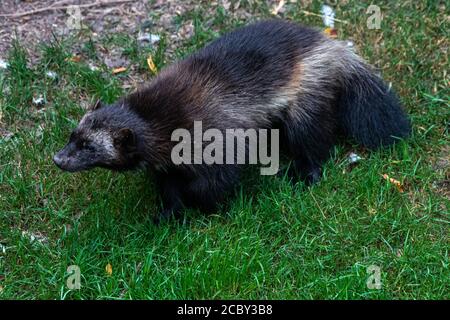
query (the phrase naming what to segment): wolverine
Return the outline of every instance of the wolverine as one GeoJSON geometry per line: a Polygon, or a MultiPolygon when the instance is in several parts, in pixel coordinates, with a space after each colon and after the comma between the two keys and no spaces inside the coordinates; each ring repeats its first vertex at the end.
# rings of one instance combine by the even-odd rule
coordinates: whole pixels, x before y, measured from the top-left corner
{"type": "Polygon", "coordinates": [[[312,184],[320,179],[322,166],[341,137],[352,139],[368,149],[391,145],[399,139],[407,137],[411,132],[410,122],[392,88],[379,77],[374,69],[343,42],[329,38],[315,29],[279,20],[261,22],[240,28],[224,35],[188,57],[165,68],[147,85],[109,105],[98,102],[83,116],[64,148],[53,156],[54,163],[63,170],[73,172],[99,167],[120,171],[148,167],[154,174],[162,202],[159,219],[165,219],[178,214],[186,207],[194,207],[206,212],[214,211],[239,182],[242,164],[175,164],[170,157],[175,143],[171,138],[176,129],[194,130],[194,122],[201,122],[203,130],[214,129],[224,132],[228,129],[278,129],[283,153],[292,160],[286,174],[291,180],[312,184]]]}

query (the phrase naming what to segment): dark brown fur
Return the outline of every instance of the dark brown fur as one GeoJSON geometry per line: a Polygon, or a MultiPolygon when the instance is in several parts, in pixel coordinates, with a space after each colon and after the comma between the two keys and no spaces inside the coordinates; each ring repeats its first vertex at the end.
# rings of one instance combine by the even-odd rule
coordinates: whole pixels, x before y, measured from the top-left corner
{"type": "Polygon", "coordinates": [[[327,38],[316,30],[281,21],[268,21],[242,28],[227,34],[185,59],[165,69],[146,87],[122,99],[113,105],[101,107],[85,116],[76,131],[75,139],[113,142],[113,150],[97,148],[116,152],[116,157],[86,160],[77,161],[84,153],[74,147],[67,147],[72,153],[61,151],[55,162],[64,169],[73,171],[99,166],[115,169],[132,169],[143,163],[155,170],[163,201],[162,217],[167,217],[180,211],[183,206],[194,206],[206,211],[214,210],[224,197],[239,181],[240,165],[173,164],[170,155],[175,142],[171,141],[173,130],[182,128],[192,131],[194,121],[202,121],[203,129],[216,128],[223,132],[227,129],[258,129],[262,128],[279,129],[284,150],[294,161],[290,175],[311,183],[319,179],[321,165],[327,160],[338,135],[342,133],[371,148],[393,143],[396,138],[408,136],[410,125],[395,95],[364,61],[342,43],[327,38]]]}

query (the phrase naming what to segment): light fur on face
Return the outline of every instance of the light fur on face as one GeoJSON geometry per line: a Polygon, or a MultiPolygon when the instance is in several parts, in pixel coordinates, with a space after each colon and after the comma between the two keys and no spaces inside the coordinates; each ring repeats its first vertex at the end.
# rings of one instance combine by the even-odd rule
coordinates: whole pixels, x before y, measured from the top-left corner
{"type": "Polygon", "coordinates": [[[113,138],[111,135],[111,133],[106,130],[102,129],[96,130],[91,129],[89,125],[90,118],[92,115],[91,111],[85,114],[80,121],[78,127],[81,128],[84,133],[85,138],[90,141],[100,149],[100,148],[104,151],[106,155],[113,159],[117,157],[117,151],[115,147],[114,148],[113,138]]]}
{"type": "Polygon", "coordinates": [[[83,116],[78,125],[80,127],[85,126],[87,122],[88,119],[92,113],[90,110],[89,112],[88,112],[83,116]]]}
{"type": "Polygon", "coordinates": [[[113,139],[110,133],[104,130],[100,130],[98,131],[92,131],[92,132],[88,134],[87,138],[91,141],[96,145],[101,147],[111,158],[116,158],[117,156],[117,151],[115,147],[114,146],[113,139]]]}

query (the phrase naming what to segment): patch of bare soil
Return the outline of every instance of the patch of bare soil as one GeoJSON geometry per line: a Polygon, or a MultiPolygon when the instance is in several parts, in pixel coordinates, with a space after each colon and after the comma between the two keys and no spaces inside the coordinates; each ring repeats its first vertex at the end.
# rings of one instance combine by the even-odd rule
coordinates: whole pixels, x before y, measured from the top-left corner
{"type": "Polygon", "coordinates": [[[80,30],[88,30],[97,35],[125,32],[129,34],[137,34],[143,23],[148,20],[150,16],[155,17],[151,22],[156,31],[164,31],[170,33],[172,40],[183,34],[191,34],[193,26],[185,26],[180,30],[176,30],[173,21],[175,16],[181,14],[195,6],[196,1],[176,1],[172,0],[166,1],[158,0],[149,4],[149,0],[91,0],[87,1],[74,0],[0,0],[0,58],[6,59],[7,50],[11,47],[13,38],[17,38],[28,48],[32,47],[37,43],[51,39],[55,35],[61,37],[80,34],[80,30]]]}
{"type": "Polygon", "coordinates": [[[30,0],[1,0],[0,5],[0,57],[5,58],[6,52],[11,45],[12,40],[17,37],[28,49],[39,42],[51,39],[53,35],[62,36],[67,36],[71,34],[77,34],[81,28],[87,28],[96,33],[133,31],[140,22],[146,18],[148,10],[148,1],[144,0],[129,1],[105,0],[93,0],[89,1],[73,0],[46,0],[42,1],[30,0]]]}
{"type": "MultiPolygon", "coordinates": [[[[169,35],[170,43],[168,54],[184,39],[192,35],[194,27],[191,20],[180,27],[175,26],[174,21],[175,17],[195,8],[201,6],[213,12],[219,5],[223,6],[228,13],[241,20],[249,20],[252,15],[241,5],[239,1],[232,3],[228,0],[208,1],[182,0],[157,0],[153,1],[143,0],[0,0],[0,58],[6,59],[7,50],[11,47],[12,39],[17,38],[28,48],[33,48],[35,44],[51,39],[55,35],[62,37],[73,35],[82,35],[81,30],[89,30],[93,33],[98,35],[124,32],[137,35],[142,26],[147,23],[151,24],[153,32],[163,32],[169,35]],[[81,25],[77,21],[77,17],[81,17],[81,25]]],[[[268,1],[272,4],[278,1],[268,1]]]]}
{"type": "Polygon", "coordinates": [[[441,169],[444,173],[445,177],[442,181],[434,181],[433,186],[438,193],[444,196],[448,199],[450,199],[450,172],[449,168],[450,168],[450,146],[444,146],[441,151],[434,163],[433,169],[441,171],[441,169]]]}
{"type": "MultiPolygon", "coordinates": [[[[147,0],[33,0],[0,0],[0,60],[7,60],[8,51],[11,47],[14,39],[18,39],[27,51],[32,65],[39,60],[38,51],[33,49],[39,43],[48,41],[55,37],[62,39],[74,36],[78,40],[72,50],[75,55],[79,52],[82,44],[89,39],[97,47],[101,49],[97,51],[100,59],[111,69],[126,67],[130,73],[123,83],[124,88],[134,87],[145,80],[136,71],[136,66],[131,66],[122,54],[123,48],[111,47],[105,48],[99,43],[102,36],[114,34],[126,33],[139,39],[140,31],[150,29],[151,34],[163,33],[169,37],[169,44],[166,53],[169,58],[183,40],[192,36],[195,29],[191,20],[180,27],[174,24],[175,17],[195,8],[199,2],[192,0],[181,1],[177,0],[157,0],[151,2],[147,0]]],[[[219,3],[207,3],[213,9],[219,3]]],[[[152,36],[146,32],[145,36],[152,36]]]]}
{"type": "MultiPolygon", "coordinates": [[[[238,1],[232,3],[228,0],[209,1],[183,0],[157,0],[153,1],[143,0],[0,0],[0,60],[7,60],[7,53],[15,37],[26,48],[32,65],[39,60],[39,50],[33,50],[38,43],[50,41],[54,37],[64,39],[74,36],[78,40],[72,50],[74,56],[80,52],[82,44],[90,40],[97,49],[98,58],[110,69],[125,67],[128,71],[128,77],[123,80],[123,88],[131,88],[145,81],[137,71],[137,66],[130,65],[123,53],[123,49],[114,45],[104,48],[99,41],[106,35],[124,33],[132,35],[138,39],[142,36],[141,32],[148,37],[164,34],[168,40],[165,56],[170,61],[174,56],[175,50],[194,34],[193,20],[184,21],[180,26],[175,23],[176,17],[201,6],[202,10],[207,10],[212,17],[220,4],[233,17],[240,20],[251,20],[252,14],[238,1]]],[[[87,61],[93,68],[98,67],[91,61],[87,61]]]]}

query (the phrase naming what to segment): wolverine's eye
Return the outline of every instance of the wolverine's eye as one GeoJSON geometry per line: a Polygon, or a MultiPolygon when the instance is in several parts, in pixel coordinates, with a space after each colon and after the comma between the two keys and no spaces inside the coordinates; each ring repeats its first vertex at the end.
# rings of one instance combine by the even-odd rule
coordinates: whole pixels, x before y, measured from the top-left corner
{"type": "Polygon", "coordinates": [[[88,141],[83,141],[82,144],[82,148],[85,149],[91,150],[92,148],[92,147],[88,141]]]}
{"type": "Polygon", "coordinates": [[[84,140],[79,140],[76,142],[77,148],[82,149],[86,149],[88,146],[88,142],[84,140]]]}
{"type": "Polygon", "coordinates": [[[82,144],[82,148],[90,151],[94,151],[95,149],[89,142],[85,141],[82,144]]]}

